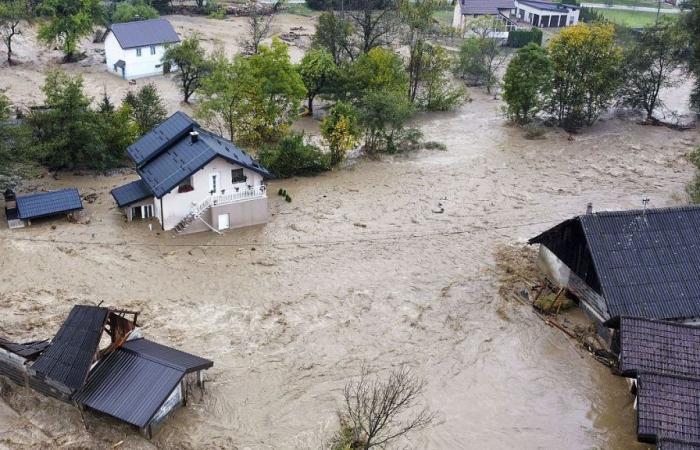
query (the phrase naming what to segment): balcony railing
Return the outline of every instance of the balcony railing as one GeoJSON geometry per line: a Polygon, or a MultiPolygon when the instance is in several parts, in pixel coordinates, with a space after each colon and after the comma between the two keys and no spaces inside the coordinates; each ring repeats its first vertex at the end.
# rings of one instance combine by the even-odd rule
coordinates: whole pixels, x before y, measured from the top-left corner
{"type": "Polygon", "coordinates": [[[223,194],[213,195],[209,198],[211,206],[218,206],[256,198],[266,197],[266,190],[265,186],[253,186],[249,188],[240,188],[239,191],[223,194]]]}

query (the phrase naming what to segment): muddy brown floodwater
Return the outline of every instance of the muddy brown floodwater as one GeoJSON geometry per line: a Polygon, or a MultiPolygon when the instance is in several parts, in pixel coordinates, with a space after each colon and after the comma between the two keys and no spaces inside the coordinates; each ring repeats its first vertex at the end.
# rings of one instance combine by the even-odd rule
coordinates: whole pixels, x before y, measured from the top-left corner
{"type": "MultiPolygon", "coordinates": [[[[271,194],[271,220],[266,226],[228,232],[221,236],[206,233],[184,237],[149,230],[146,223],[125,223],[108,192],[136,175],[47,177],[28,184],[47,188],[78,186],[83,194],[97,193],[97,201],[85,205],[90,224],[44,221],[20,230],[0,229],[0,333],[23,339],[51,337],[74,303],[100,303],[139,311],[146,336],[214,360],[205,391],[177,413],[151,442],[117,421],[88,414],[86,431],[75,408],[5,382],[0,385],[0,447],[109,448],[122,440],[121,448],[226,448],[277,449],[322,447],[336,428],[342,388],[366,363],[379,373],[406,363],[428,380],[427,404],[441,415],[440,423],[399,443],[399,447],[442,449],[560,448],[645,448],[635,442],[633,402],[624,382],[579,349],[575,343],[538,320],[528,307],[501,299],[493,254],[500,245],[523,245],[526,239],[567,217],[583,212],[589,200],[596,209],[640,208],[645,197],[656,207],[679,203],[694,171],[683,155],[699,143],[698,133],[640,126],[629,120],[607,119],[569,140],[565,132],[549,130],[543,140],[524,140],[521,130],[504,125],[499,102],[475,91],[473,101],[454,113],[421,115],[415,122],[429,138],[446,143],[447,151],[429,151],[377,161],[360,160],[324,176],[271,182],[270,194],[283,187],[294,197],[290,204],[271,194]]],[[[41,70],[28,62],[16,69],[3,69],[12,99],[34,101],[42,80],[41,70]]],[[[210,28],[198,19],[171,17],[179,30],[198,29],[210,34],[241,26],[237,18],[210,28]]],[[[97,66],[86,68],[86,85],[96,97],[108,76],[97,66]]],[[[158,79],[171,111],[178,108],[177,92],[170,79],[158,79]]],[[[682,104],[688,93],[686,87],[667,93],[669,104],[682,104]]],[[[126,92],[127,85],[111,78],[110,91],[126,92]]],[[[309,118],[299,126],[315,127],[309,118]]]]}

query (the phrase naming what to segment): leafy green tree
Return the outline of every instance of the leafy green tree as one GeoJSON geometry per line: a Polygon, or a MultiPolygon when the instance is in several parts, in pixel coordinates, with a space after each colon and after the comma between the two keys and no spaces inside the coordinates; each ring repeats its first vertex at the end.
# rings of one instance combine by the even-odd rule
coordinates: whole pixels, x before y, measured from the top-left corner
{"type": "Polygon", "coordinates": [[[282,178],[286,178],[294,176],[304,176],[313,175],[327,170],[330,168],[328,155],[325,154],[313,145],[304,143],[304,135],[300,133],[291,133],[286,135],[277,143],[271,146],[264,147],[258,154],[258,158],[261,164],[278,177],[282,178]]]}
{"type": "Polygon", "coordinates": [[[519,49],[508,65],[503,81],[503,99],[507,105],[507,114],[510,120],[523,124],[528,122],[543,108],[552,88],[553,69],[547,51],[535,43],[530,43],[519,49]]]}
{"type": "Polygon", "coordinates": [[[22,24],[27,24],[33,20],[33,15],[29,7],[27,0],[11,0],[0,3],[0,37],[7,50],[7,62],[12,65],[12,42],[14,37],[22,33],[22,24]]]}
{"type": "Polygon", "coordinates": [[[142,0],[136,0],[134,1],[124,1],[117,3],[116,8],[112,15],[112,23],[120,23],[141,20],[154,19],[159,17],[158,11],[150,5],[142,0]]]}
{"type": "Polygon", "coordinates": [[[694,88],[691,94],[691,103],[696,111],[700,111],[700,0],[686,0],[682,5],[688,10],[683,15],[682,22],[687,32],[687,39],[688,47],[691,52],[688,64],[691,71],[695,76],[695,83],[694,88]]]}
{"type": "Polygon", "coordinates": [[[232,140],[243,143],[253,145],[274,141],[284,134],[286,130],[298,114],[301,102],[307,96],[302,78],[290,61],[286,45],[275,37],[270,47],[262,45],[257,55],[246,56],[240,55],[229,61],[222,57],[217,58],[212,74],[203,82],[197,111],[197,115],[206,123],[223,131],[227,131],[232,140]]]}
{"type": "Polygon", "coordinates": [[[397,136],[402,130],[414,111],[414,107],[403,91],[384,91],[372,90],[361,99],[359,106],[359,118],[365,134],[365,151],[370,154],[379,152],[394,153],[398,151],[397,136]]]}
{"type": "Polygon", "coordinates": [[[554,71],[552,95],[548,110],[566,130],[574,130],[584,125],[591,126],[599,116],[602,111],[608,107],[614,98],[620,85],[620,68],[622,60],[621,49],[616,45],[613,25],[597,24],[579,24],[564,29],[549,41],[548,50],[554,71]]]}
{"type": "Polygon", "coordinates": [[[418,100],[420,107],[430,111],[447,111],[452,110],[463,104],[467,100],[468,96],[467,90],[463,86],[453,87],[447,75],[454,64],[454,59],[450,53],[443,47],[439,45],[429,45],[429,51],[424,54],[423,58],[424,60],[419,79],[420,94],[418,100]]]}
{"type": "Polygon", "coordinates": [[[646,118],[649,122],[654,120],[653,114],[655,109],[664,105],[659,97],[660,89],[674,87],[680,82],[671,75],[685,64],[683,53],[687,42],[683,32],[675,23],[669,20],[662,20],[655,26],[643,29],[639,35],[638,40],[627,47],[624,52],[624,80],[621,92],[623,103],[631,107],[643,109],[646,113],[646,118]]]}
{"type": "Polygon", "coordinates": [[[77,54],[77,46],[79,39],[90,34],[93,28],[93,24],[101,18],[102,11],[99,0],[44,0],[41,5],[42,11],[49,18],[39,27],[39,38],[48,44],[57,44],[63,52],[65,61],[75,61],[77,54]]]}
{"type": "Polygon", "coordinates": [[[199,37],[195,34],[186,38],[180,43],[167,49],[163,57],[163,63],[172,66],[177,66],[178,70],[176,77],[180,82],[180,89],[183,94],[184,103],[189,103],[189,99],[196,90],[200,88],[202,81],[212,70],[212,61],[206,57],[205,51],[201,46],[199,37]]]}
{"type": "Polygon", "coordinates": [[[328,115],[324,119],[321,124],[321,133],[330,150],[330,165],[335,166],[343,161],[348,151],[355,147],[361,134],[359,123],[358,111],[350,104],[342,102],[337,102],[330,110],[328,115]]]}
{"type": "Polygon", "coordinates": [[[332,55],[322,48],[309,50],[304,56],[298,68],[300,74],[307,91],[307,103],[309,114],[313,114],[313,102],[316,96],[326,91],[336,72],[336,67],[332,55]]]}
{"type": "Polygon", "coordinates": [[[352,67],[351,71],[360,89],[353,94],[356,96],[361,96],[368,91],[401,92],[405,93],[408,92],[408,76],[404,68],[403,62],[400,56],[396,53],[388,49],[381,47],[375,47],[368,52],[360,56],[357,61],[352,67]]]}
{"type": "Polygon", "coordinates": [[[403,23],[407,31],[404,35],[404,40],[408,46],[409,54],[407,69],[409,76],[409,91],[408,93],[410,101],[415,102],[419,87],[428,58],[430,47],[427,41],[428,33],[433,27],[433,15],[439,5],[438,0],[399,0],[399,12],[403,23]]]}
{"type": "MultiPolygon", "coordinates": [[[[138,129],[131,117],[132,112],[130,106],[125,103],[116,109],[107,107],[103,101],[96,115],[98,129],[105,159],[104,167],[113,167],[126,165],[127,155],[126,148],[138,139],[138,129]]],[[[109,101],[107,104],[112,105],[109,101]]]]}
{"type": "Polygon", "coordinates": [[[484,85],[490,94],[491,89],[498,84],[498,72],[507,60],[507,55],[504,50],[499,39],[493,34],[505,30],[502,22],[489,16],[484,16],[470,22],[469,28],[471,35],[464,41],[459,50],[457,63],[455,67],[455,74],[464,79],[471,85],[484,85]]]}
{"type": "Polygon", "coordinates": [[[167,118],[167,112],[155,86],[150,83],[141,87],[136,93],[129,91],[123,101],[123,105],[128,105],[129,116],[135,125],[136,132],[138,136],[142,136],[167,118]]]}
{"type": "Polygon", "coordinates": [[[349,22],[342,19],[333,11],[327,11],[318,16],[316,30],[312,40],[312,46],[315,48],[322,48],[328,51],[331,55],[336,65],[340,65],[345,60],[352,57],[351,43],[352,27],[349,22]]]}
{"type": "Polygon", "coordinates": [[[8,138],[9,130],[9,126],[7,123],[11,116],[11,111],[12,105],[8,97],[2,92],[0,92],[0,157],[4,161],[8,161],[10,155],[8,138]]]}

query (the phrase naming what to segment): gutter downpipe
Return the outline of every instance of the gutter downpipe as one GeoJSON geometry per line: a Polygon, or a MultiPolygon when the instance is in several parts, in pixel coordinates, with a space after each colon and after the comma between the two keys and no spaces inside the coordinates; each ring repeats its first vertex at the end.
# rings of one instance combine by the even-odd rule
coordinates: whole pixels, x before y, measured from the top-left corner
{"type": "Polygon", "coordinates": [[[161,196],[160,200],[160,204],[161,220],[161,228],[164,232],[164,218],[163,205],[163,201],[161,196]]]}

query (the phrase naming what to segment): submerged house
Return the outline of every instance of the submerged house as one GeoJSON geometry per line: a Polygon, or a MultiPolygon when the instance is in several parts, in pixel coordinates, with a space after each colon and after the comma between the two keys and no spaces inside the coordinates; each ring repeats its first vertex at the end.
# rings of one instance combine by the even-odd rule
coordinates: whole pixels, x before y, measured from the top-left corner
{"type": "Polygon", "coordinates": [[[156,217],[164,231],[174,229],[177,233],[189,233],[210,230],[216,231],[266,223],[268,219],[265,179],[271,177],[270,173],[242,149],[222,137],[206,131],[196,122],[184,113],[178,111],[126,149],[129,155],[136,166],[140,179],[114,189],[110,191],[119,208],[123,209],[128,221],[156,217]]]}
{"type": "Polygon", "coordinates": [[[621,375],[630,379],[636,398],[635,407],[637,411],[637,435],[639,441],[654,444],[660,449],[693,449],[700,448],[700,328],[676,323],[639,318],[624,317],[619,320],[619,335],[617,339],[619,347],[619,368],[621,375]]]}
{"type": "Polygon", "coordinates": [[[202,371],[212,367],[212,361],[159,344],[142,337],[136,322],[139,313],[86,305],[75,305],[52,340],[16,343],[0,337],[0,374],[20,385],[29,387],[45,395],[76,405],[82,410],[89,410],[108,415],[137,427],[149,438],[173,411],[186,403],[189,386],[195,383],[202,387],[202,371]],[[104,332],[109,336],[109,343],[100,348],[104,332]]]}
{"type": "Polygon", "coordinates": [[[9,228],[20,228],[26,225],[31,225],[31,220],[60,215],[68,215],[79,210],[83,209],[82,201],[78,190],[74,188],[70,188],[56,191],[38,193],[18,196],[14,191],[9,189],[4,192],[5,212],[9,228]]]}
{"type": "Polygon", "coordinates": [[[631,316],[652,319],[663,319],[686,323],[700,323],[700,210],[698,206],[590,213],[567,220],[531,239],[529,244],[540,244],[538,265],[552,282],[568,290],[578,298],[580,306],[597,323],[599,335],[608,338],[612,335],[609,329],[620,316],[631,316]]]}
{"type": "Polygon", "coordinates": [[[166,50],[167,46],[177,44],[180,40],[172,25],[166,19],[152,19],[112,24],[107,31],[104,42],[105,48],[105,57],[107,69],[125,79],[132,79],[166,73],[177,68],[164,66],[162,60],[166,50]]]}

